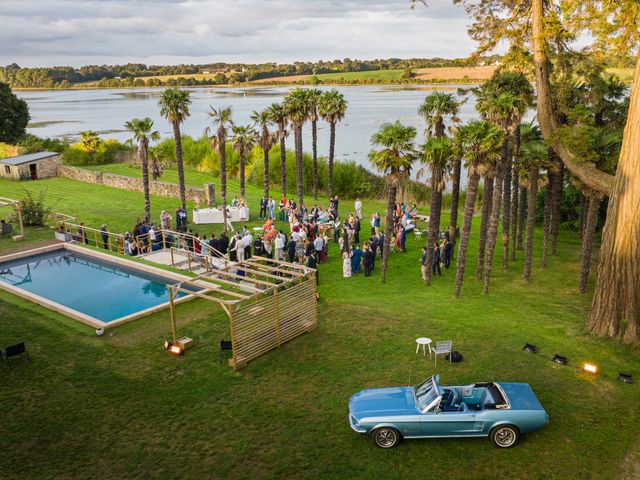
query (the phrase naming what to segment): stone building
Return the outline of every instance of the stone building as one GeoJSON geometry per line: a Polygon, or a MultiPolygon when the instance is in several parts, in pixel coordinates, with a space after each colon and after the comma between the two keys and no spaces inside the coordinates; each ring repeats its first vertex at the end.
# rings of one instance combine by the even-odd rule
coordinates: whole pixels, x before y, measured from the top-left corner
{"type": "Polygon", "coordinates": [[[29,179],[36,180],[40,178],[53,177],[57,176],[57,172],[61,162],[61,154],[56,152],[39,152],[35,153],[0,159],[0,177],[3,177],[18,180],[29,179]]]}

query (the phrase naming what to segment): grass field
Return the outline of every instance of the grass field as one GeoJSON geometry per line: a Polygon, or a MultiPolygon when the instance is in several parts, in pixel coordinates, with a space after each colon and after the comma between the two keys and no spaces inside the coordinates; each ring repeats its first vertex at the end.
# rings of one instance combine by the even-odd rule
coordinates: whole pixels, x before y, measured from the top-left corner
{"type": "MultiPolygon", "coordinates": [[[[440,80],[461,80],[466,77],[472,80],[485,80],[489,78],[495,70],[496,67],[490,66],[485,67],[463,67],[429,68],[417,69],[415,78],[427,81],[440,80]]],[[[400,81],[403,71],[402,69],[391,69],[389,70],[380,70],[357,72],[342,72],[318,74],[317,78],[323,81],[337,82],[344,81],[345,83],[354,82],[365,82],[372,81],[384,83],[396,81],[400,81]]],[[[258,80],[251,82],[256,84],[265,83],[290,83],[307,80],[311,75],[295,75],[297,76],[279,77],[258,80]]]]}
{"type": "MultiPolygon", "coordinates": [[[[15,363],[15,370],[0,369],[2,424],[0,467],[3,479],[46,478],[337,478],[409,478],[441,472],[449,478],[618,479],[639,478],[640,446],[638,438],[640,390],[612,379],[619,371],[637,371],[640,354],[614,341],[589,337],[582,327],[592,295],[578,295],[579,241],[574,232],[561,232],[559,256],[550,258],[547,270],[540,269],[540,250],[536,248],[532,283],[525,287],[521,281],[523,253],[507,272],[496,265],[490,295],[483,295],[475,276],[477,236],[472,237],[462,299],[453,299],[453,268],[425,287],[419,279],[419,242],[410,236],[407,253],[391,255],[387,283],[380,284],[378,262],[373,277],[343,279],[336,245],[330,247],[330,261],[320,267],[319,328],[250,363],[247,368],[237,372],[218,362],[217,341],[229,335],[226,317],[219,308],[199,299],[177,306],[179,333],[195,338],[196,347],[180,358],[169,357],[160,345],[170,332],[168,312],[161,312],[114,329],[111,335],[96,337],[91,328],[13,296],[0,293],[0,346],[25,339],[33,357],[33,365],[15,363]],[[484,439],[406,441],[393,451],[382,451],[351,430],[347,422],[347,398],[362,388],[413,384],[436,371],[429,359],[415,353],[415,338],[425,335],[437,340],[450,339],[465,358],[461,364],[437,363],[444,383],[463,383],[493,379],[529,382],[550,415],[550,424],[542,431],[525,436],[518,447],[501,452],[484,439]],[[567,355],[572,363],[590,359],[600,365],[604,374],[596,378],[542,359],[557,352],[567,355]],[[534,342],[542,349],[539,356],[522,353],[523,343],[534,342]]],[[[19,183],[0,180],[2,195],[19,195],[23,188],[36,191],[47,187],[49,201],[91,224],[103,222],[128,229],[142,209],[142,194],[61,179],[19,183]]],[[[152,198],[154,217],[164,204],[175,206],[176,200],[152,198]]],[[[365,215],[381,205],[365,202],[365,215]]],[[[196,174],[188,173],[188,183],[202,181],[196,174]]],[[[0,243],[0,252],[14,246],[0,243]]],[[[536,247],[540,246],[540,231],[536,231],[536,247]]],[[[342,202],[341,213],[352,205],[342,202]]]]}

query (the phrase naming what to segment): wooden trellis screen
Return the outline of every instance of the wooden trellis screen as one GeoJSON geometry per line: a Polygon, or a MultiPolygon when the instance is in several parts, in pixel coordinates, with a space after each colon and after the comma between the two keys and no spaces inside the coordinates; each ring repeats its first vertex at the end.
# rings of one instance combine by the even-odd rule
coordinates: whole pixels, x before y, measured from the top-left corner
{"type": "Polygon", "coordinates": [[[232,310],[230,317],[231,332],[233,348],[233,364],[237,367],[241,367],[251,360],[306,332],[314,330],[317,325],[317,316],[315,282],[315,277],[306,278],[298,284],[289,286],[280,290],[274,290],[273,294],[259,297],[255,302],[250,301],[241,302],[236,310],[232,310]]]}
{"type": "Polygon", "coordinates": [[[317,306],[315,270],[296,264],[259,257],[252,258],[199,276],[168,287],[170,298],[171,315],[174,343],[177,337],[174,306],[174,300],[179,292],[191,294],[220,304],[229,317],[232,348],[232,357],[229,362],[235,368],[242,368],[250,361],[300,335],[315,329],[317,325],[317,306]],[[194,288],[200,289],[194,293],[194,288]]]}

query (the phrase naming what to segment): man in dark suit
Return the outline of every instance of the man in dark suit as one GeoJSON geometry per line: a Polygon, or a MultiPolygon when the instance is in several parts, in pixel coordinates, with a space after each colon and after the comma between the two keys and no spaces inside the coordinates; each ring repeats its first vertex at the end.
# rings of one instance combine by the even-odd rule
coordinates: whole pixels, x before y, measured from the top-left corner
{"type": "Polygon", "coordinates": [[[295,259],[296,243],[297,242],[292,239],[287,243],[287,247],[288,261],[291,263],[293,263],[295,259]]]}
{"type": "Polygon", "coordinates": [[[371,268],[373,269],[375,265],[375,260],[377,253],[379,245],[379,241],[378,236],[374,235],[372,235],[369,240],[370,248],[370,249],[372,253],[372,261],[371,268]]]}
{"type": "Polygon", "coordinates": [[[216,237],[214,233],[212,233],[209,242],[210,250],[210,254],[215,257],[219,257],[220,255],[220,240],[216,237]]]}
{"type": "Polygon", "coordinates": [[[229,239],[226,234],[226,233],[223,232],[220,236],[219,241],[218,239],[219,250],[223,255],[227,254],[229,245],[229,239]]]}
{"type": "Polygon", "coordinates": [[[266,218],[267,216],[267,210],[268,202],[267,197],[263,196],[260,201],[260,205],[259,218],[266,218]]]}
{"type": "Polygon", "coordinates": [[[452,244],[446,237],[443,241],[442,249],[443,253],[443,258],[442,260],[444,263],[445,268],[448,269],[452,258],[453,248],[452,244]]]}
{"type": "Polygon", "coordinates": [[[370,246],[365,244],[364,249],[362,255],[362,261],[364,269],[364,276],[369,277],[373,267],[374,258],[374,254],[370,246]]]}
{"type": "Polygon", "coordinates": [[[440,269],[441,256],[440,249],[437,241],[435,241],[433,245],[433,255],[432,274],[435,275],[437,269],[439,275],[441,276],[441,267],[440,269]]]}
{"type": "Polygon", "coordinates": [[[307,267],[315,269],[316,283],[316,285],[319,285],[319,280],[318,263],[317,261],[315,249],[311,251],[310,250],[310,254],[307,257],[306,265],[307,267]]]}
{"type": "Polygon", "coordinates": [[[360,220],[358,217],[356,217],[356,221],[354,227],[354,243],[358,244],[360,243],[360,239],[359,236],[361,227],[360,220]]]}

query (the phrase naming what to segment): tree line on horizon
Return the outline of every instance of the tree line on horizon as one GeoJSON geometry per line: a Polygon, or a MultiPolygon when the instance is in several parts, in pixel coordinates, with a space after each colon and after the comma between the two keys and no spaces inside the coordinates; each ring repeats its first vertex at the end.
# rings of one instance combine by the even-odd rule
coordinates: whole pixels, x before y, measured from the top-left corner
{"type": "MultiPolygon", "coordinates": [[[[224,63],[176,65],[162,66],[131,63],[120,65],[88,65],[77,68],[66,66],[23,68],[14,63],[0,68],[0,82],[8,83],[12,88],[67,88],[75,84],[87,82],[102,82],[101,86],[108,87],[129,86],[133,87],[150,86],[179,86],[239,83],[268,78],[273,78],[297,75],[315,75],[326,73],[358,72],[393,69],[412,69],[434,67],[469,66],[469,59],[420,58],[404,59],[397,58],[366,60],[361,60],[345,58],[327,61],[285,63],[281,64],[273,62],[257,64],[241,63],[224,63]],[[196,74],[208,72],[209,78],[202,80],[191,78],[183,78],[184,85],[179,85],[176,79],[161,80],[140,78],[170,75],[176,76],[196,74]]],[[[500,59],[500,55],[492,55],[481,60],[491,65],[500,59]]]]}

